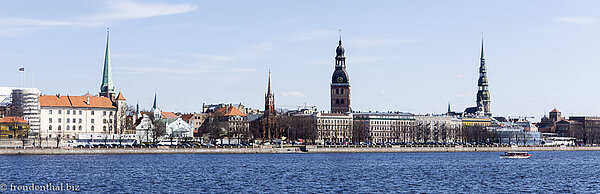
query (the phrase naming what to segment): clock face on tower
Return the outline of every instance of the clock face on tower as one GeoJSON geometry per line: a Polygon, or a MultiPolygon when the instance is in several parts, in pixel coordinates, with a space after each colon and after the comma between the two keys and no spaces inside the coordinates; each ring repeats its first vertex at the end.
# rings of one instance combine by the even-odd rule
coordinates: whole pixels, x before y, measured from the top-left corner
{"type": "Polygon", "coordinates": [[[339,83],[343,82],[343,76],[342,78],[341,76],[337,78],[337,82],[339,83]]]}

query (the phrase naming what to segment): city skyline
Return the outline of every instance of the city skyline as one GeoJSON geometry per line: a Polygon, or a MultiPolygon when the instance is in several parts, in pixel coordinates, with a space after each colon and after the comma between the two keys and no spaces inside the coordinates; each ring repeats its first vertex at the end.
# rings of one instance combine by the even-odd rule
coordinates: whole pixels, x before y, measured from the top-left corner
{"type": "MultiPolygon", "coordinates": [[[[419,13],[411,12],[408,7],[422,7],[426,4],[411,2],[396,2],[379,15],[371,16],[378,3],[363,6],[333,2],[317,2],[281,13],[267,8],[285,7],[294,3],[265,2],[263,6],[241,2],[232,8],[233,16],[225,16],[222,11],[225,5],[206,5],[195,2],[167,2],[111,1],[107,3],[97,2],[75,2],[73,6],[85,6],[94,12],[106,12],[97,15],[48,13],[42,11],[36,16],[15,14],[19,9],[19,5],[12,5],[14,9],[0,8],[8,17],[0,22],[0,69],[6,74],[0,79],[5,86],[20,86],[19,68],[24,66],[28,77],[26,87],[31,86],[31,72],[35,73],[36,86],[45,94],[81,95],[87,92],[98,95],[106,40],[105,28],[111,26],[111,51],[115,92],[123,92],[131,104],[138,102],[144,109],[151,106],[154,92],[158,92],[159,104],[162,109],[185,112],[199,112],[203,103],[240,103],[259,110],[263,106],[267,72],[271,68],[277,108],[293,109],[304,104],[315,105],[321,110],[329,110],[329,87],[338,38],[337,28],[342,28],[346,51],[348,73],[352,78],[352,111],[403,111],[417,113],[444,113],[451,102],[453,111],[460,111],[475,105],[477,86],[481,32],[485,32],[485,46],[493,114],[505,116],[535,116],[537,120],[555,107],[567,115],[597,115],[599,106],[594,100],[600,93],[582,83],[600,81],[594,75],[599,69],[593,65],[598,62],[589,56],[600,49],[593,38],[596,20],[590,6],[562,5],[579,11],[574,12],[566,10],[553,15],[552,10],[561,8],[561,3],[545,4],[547,10],[534,13],[535,19],[523,20],[505,19],[482,15],[480,19],[491,23],[514,22],[515,26],[528,26],[522,29],[505,29],[486,23],[466,27],[480,20],[461,20],[485,11],[468,9],[475,12],[445,11],[449,18],[427,14],[442,10],[444,4],[451,4],[455,9],[460,3],[441,2],[432,6],[430,12],[419,13]],[[306,7],[317,9],[311,16],[293,16],[306,7]],[[249,6],[265,13],[250,16],[243,6],[249,6]],[[216,20],[207,24],[193,22],[199,16],[216,20]],[[407,13],[392,13],[393,6],[405,6],[407,13]],[[426,32],[432,28],[448,29],[446,34],[426,32]],[[326,10],[327,4],[337,4],[341,10],[326,10]],[[339,21],[322,22],[319,18],[331,18],[342,17],[339,21]],[[267,21],[253,26],[243,23],[249,21],[267,21]],[[365,10],[365,14],[350,15],[360,8],[365,10]],[[556,42],[545,42],[554,38],[564,38],[556,42]],[[426,23],[434,21],[433,25],[421,25],[419,21],[426,23]],[[217,11],[212,12],[206,7],[216,7],[217,11]],[[243,19],[234,17],[242,15],[250,18],[243,19]],[[544,24],[530,25],[536,21],[544,24]],[[411,21],[411,15],[419,17],[411,21]],[[336,11],[345,13],[337,16],[336,11]]],[[[528,11],[499,4],[475,2],[472,7],[498,6],[497,12],[512,12],[523,14],[528,11]]],[[[524,8],[536,6],[535,2],[524,2],[524,8]]]]}

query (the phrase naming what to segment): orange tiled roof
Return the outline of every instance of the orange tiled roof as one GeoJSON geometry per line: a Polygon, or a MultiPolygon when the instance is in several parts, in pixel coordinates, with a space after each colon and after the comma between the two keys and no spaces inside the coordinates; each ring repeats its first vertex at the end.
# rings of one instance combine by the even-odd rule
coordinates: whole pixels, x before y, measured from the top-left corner
{"type": "Polygon", "coordinates": [[[181,115],[182,120],[190,122],[188,121],[193,118],[194,114],[183,114],[185,115],[181,115]]]}
{"type": "Polygon", "coordinates": [[[115,100],[126,100],[121,92],[119,92],[117,96],[117,99],[115,100]]]}
{"type": "Polygon", "coordinates": [[[113,104],[111,100],[105,97],[92,96],[65,96],[47,95],[43,95],[39,97],[39,102],[41,107],[62,107],[85,108],[117,108],[113,104]],[[89,97],[89,103],[87,102],[89,97]]]}
{"type": "Polygon", "coordinates": [[[20,124],[24,124],[28,123],[27,121],[20,117],[3,117],[5,118],[0,118],[0,123],[14,123],[16,121],[20,124]]]}
{"type": "Polygon", "coordinates": [[[179,117],[172,112],[161,112],[161,114],[162,118],[167,119],[176,119],[179,117]]]}
{"type": "Polygon", "coordinates": [[[234,107],[222,107],[218,109],[212,114],[215,116],[247,116],[247,115],[241,112],[241,111],[234,107]]]}

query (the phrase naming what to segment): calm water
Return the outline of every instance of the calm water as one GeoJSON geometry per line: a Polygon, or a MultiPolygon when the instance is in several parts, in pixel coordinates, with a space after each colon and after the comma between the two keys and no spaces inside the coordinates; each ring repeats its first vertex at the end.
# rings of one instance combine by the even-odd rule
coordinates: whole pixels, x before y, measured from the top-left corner
{"type": "Polygon", "coordinates": [[[296,193],[317,192],[424,192],[428,193],[459,192],[517,192],[596,192],[600,191],[600,152],[532,152],[533,158],[516,160],[499,159],[499,152],[480,152],[476,153],[375,153],[333,154],[235,154],[213,155],[92,155],[70,156],[0,156],[0,183],[20,185],[27,184],[66,183],[80,185],[81,191],[97,192],[101,191],[136,192],[202,192],[219,193],[292,192],[296,193]]]}

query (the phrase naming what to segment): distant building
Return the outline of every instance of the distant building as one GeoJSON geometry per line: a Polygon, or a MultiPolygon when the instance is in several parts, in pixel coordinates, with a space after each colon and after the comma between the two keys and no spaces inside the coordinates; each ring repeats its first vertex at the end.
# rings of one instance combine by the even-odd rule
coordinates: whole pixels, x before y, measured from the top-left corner
{"type": "Polygon", "coordinates": [[[221,143],[224,143],[225,138],[227,143],[237,142],[242,143],[238,140],[246,140],[251,139],[252,135],[249,130],[249,123],[247,119],[247,115],[241,112],[241,111],[234,107],[228,106],[230,107],[222,107],[209,114],[209,116],[203,126],[205,128],[208,130],[206,134],[213,137],[219,137],[221,143]],[[231,141],[235,139],[237,141],[231,141]]]}
{"type": "Polygon", "coordinates": [[[0,109],[5,109],[3,110],[7,112],[4,114],[11,114],[15,116],[23,117],[27,121],[29,122],[29,135],[34,136],[38,135],[40,131],[40,108],[39,97],[41,93],[38,88],[7,88],[5,87],[0,89],[0,91],[11,92],[8,94],[0,95],[0,99],[4,96],[0,105],[0,109]]]}
{"type": "Polygon", "coordinates": [[[346,57],[344,56],[345,50],[342,44],[341,35],[340,37],[339,44],[336,49],[335,66],[335,70],[332,76],[331,89],[331,113],[344,113],[351,112],[350,103],[350,85],[348,77],[348,73],[346,71],[346,65],[345,61],[346,57]]]}
{"type": "Polygon", "coordinates": [[[557,123],[561,121],[565,120],[565,118],[561,116],[561,112],[559,111],[556,108],[549,112],[549,117],[545,116],[541,119],[539,126],[539,131],[545,133],[556,133],[557,131],[557,123]]]}
{"type": "Polygon", "coordinates": [[[51,95],[41,95],[39,99],[41,110],[41,131],[40,133],[42,138],[54,138],[58,137],[65,138],[74,138],[79,134],[119,134],[119,130],[116,130],[119,123],[124,122],[124,113],[120,112],[125,110],[118,105],[124,106],[125,99],[117,97],[116,102],[112,102],[109,98],[94,96],[73,96],[51,95]]]}
{"type": "Polygon", "coordinates": [[[198,137],[202,135],[198,134],[200,133],[199,129],[207,118],[208,118],[208,113],[195,113],[193,114],[185,114],[181,116],[182,119],[192,126],[193,130],[194,137],[198,137]]]}
{"type": "Polygon", "coordinates": [[[414,125],[417,127],[413,128],[418,130],[422,126],[426,131],[421,131],[423,137],[424,143],[431,142],[447,143],[454,142],[460,142],[460,138],[461,134],[460,129],[462,125],[462,120],[456,117],[449,116],[443,115],[416,115],[414,125]]]}
{"type": "Polygon", "coordinates": [[[386,143],[407,142],[411,142],[412,135],[412,131],[415,121],[415,116],[410,113],[381,113],[377,112],[375,113],[353,113],[354,136],[355,142],[386,143]]]}
{"type": "Polygon", "coordinates": [[[3,117],[5,118],[0,118],[0,138],[19,138],[26,137],[28,133],[29,129],[29,125],[27,121],[20,117],[3,117]]]}
{"type": "Polygon", "coordinates": [[[319,112],[312,115],[314,119],[316,126],[316,143],[326,143],[324,144],[333,143],[339,143],[352,142],[353,134],[352,135],[353,125],[353,117],[352,113],[321,113],[319,112]]]}

